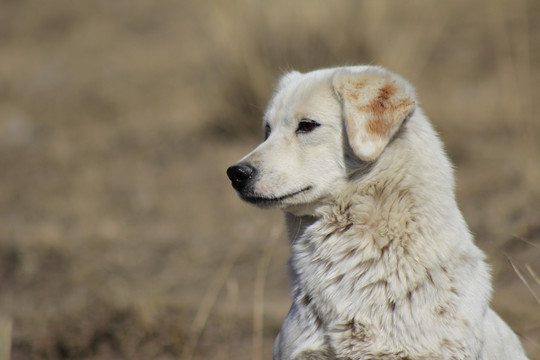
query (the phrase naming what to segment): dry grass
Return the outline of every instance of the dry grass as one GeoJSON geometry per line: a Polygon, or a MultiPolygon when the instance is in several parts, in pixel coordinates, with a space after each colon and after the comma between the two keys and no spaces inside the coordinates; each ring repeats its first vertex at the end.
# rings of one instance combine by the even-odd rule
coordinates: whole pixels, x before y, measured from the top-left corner
{"type": "Polygon", "coordinates": [[[10,360],[11,351],[12,329],[13,325],[11,319],[6,317],[0,317],[0,360],[10,360]]]}
{"type": "Polygon", "coordinates": [[[238,201],[223,171],[260,140],[260,118],[278,76],[289,69],[307,70],[325,66],[365,63],[380,64],[402,74],[415,84],[424,109],[433,121],[456,165],[458,200],[480,246],[488,253],[495,281],[494,307],[522,337],[531,359],[540,359],[540,307],[535,298],[539,293],[540,235],[540,126],[537,99],[540,88],[540,2],[522,0],[429,2],[423,1],[277,1],[270,4],[247,0],[212,1],[77,1],[55,0],[48,2],[0,1],[0,313],[13,322],[0,321],[0,357],[11,341],[11,359],[203,359],[270,358],[273,339],[289,307],[286,265],[288,250],[279,213],[258,211],[238,201]]]}

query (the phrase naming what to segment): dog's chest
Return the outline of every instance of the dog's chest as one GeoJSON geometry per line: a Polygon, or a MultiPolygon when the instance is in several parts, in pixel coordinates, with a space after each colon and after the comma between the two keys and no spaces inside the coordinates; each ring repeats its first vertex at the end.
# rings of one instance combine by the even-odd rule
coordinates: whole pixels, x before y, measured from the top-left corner
{"type": "Polygon", "coordinates": [[[379,351],[386,349],[389,354],[398,354],[405,344],[414,344],[417,349],[429,348],[429,344],[446,342],[463,346],[463,332],[451,340],[438,330],[445,328],[453,333],[455,325],[452,314],[457,298],[453,292],[444,290],[450,288],[451,277],[445,274],[439,274],[422,266],[414,266],[407,262],[395,246],[381,247],[374,234],[365,226],[356,225],[332,227],[327,224],[315,223],[293,242],[291,263],[293,280],[293,294],[295,301],[316,319],[319,326],[333,342],[335,350],[341,348],[354,354],[369,353],[375,349],[379,351]],[[433,325],[433,331],[424,331],[433,325]]]}
{"type": "Polygon", "coordinates": [[[315,224],[306,230],[293,244],[291,264],[293,277],[293,284],[298,291],[312,299],[314,308],[322,318],[333,318],[335,314],[356,314],[364,312],[374,315],[373,310],[386,312],[386,307],[396,307],[392,302],[392,291],[388,279],[395,270],[396,261],[389,252],[381,259],[381,249],[374,243],[373,236],[364,226],[350,225],[336,227],[324,224],[315,224]],[[382,302],[381,299],[389,299],[389,302],[382,302]]]}

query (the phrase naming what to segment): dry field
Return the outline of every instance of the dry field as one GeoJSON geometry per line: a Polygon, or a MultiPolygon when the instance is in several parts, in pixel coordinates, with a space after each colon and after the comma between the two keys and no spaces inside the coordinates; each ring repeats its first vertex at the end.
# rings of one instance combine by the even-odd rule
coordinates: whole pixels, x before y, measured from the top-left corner
{"type": "Polygon", "coordinates": [[[439,132],[456,167],[458,201],[480,247],[488,254],[494,278],[493,306],[521,336],[531,359],[540,358],[540,0],[451,1],[311,0],[261,2],[253,0],[206,1],[4,0],[0,2],[0,360],[7,359],[11,342],[11,359],[22,359],[270,359],[273,339],[289,307],[287,271],[288,246],[279,212],[257,210],[238,200],[225,175],[225,169],[261,139],[259,120],[278,76],[288,69],[306,70],[344,64],[379,64],[398,72],[415,84],[423,107],[439,132]]]}

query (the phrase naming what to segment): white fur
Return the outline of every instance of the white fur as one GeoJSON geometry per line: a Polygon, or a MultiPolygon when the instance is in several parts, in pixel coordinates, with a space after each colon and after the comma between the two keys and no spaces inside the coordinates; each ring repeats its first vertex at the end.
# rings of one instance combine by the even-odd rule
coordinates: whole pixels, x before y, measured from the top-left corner
{"type": "Polygon", "coordinates": [[[264,117],[264,124],[271,129],[269,138],[239,162],[256,169],[245,188],[238,191],[245,199],[265,207],[279,207],[285,211],[292,252],[290,265],[293,303],[275,343],[274,360],[305,359],[483,359],[526,359],[518,338],[489,307],[491,291],[489,271],[482,252],[475,245],[455,200],[452,167],[434,130],[418,106],[412,86],[400,77],[379,67],[359,66],[320,70],[304,74],[293,72],[283,77],[264,117]],[[320,126],[306,132],[298,131],[301,121],[316,121],[320,126]]]}

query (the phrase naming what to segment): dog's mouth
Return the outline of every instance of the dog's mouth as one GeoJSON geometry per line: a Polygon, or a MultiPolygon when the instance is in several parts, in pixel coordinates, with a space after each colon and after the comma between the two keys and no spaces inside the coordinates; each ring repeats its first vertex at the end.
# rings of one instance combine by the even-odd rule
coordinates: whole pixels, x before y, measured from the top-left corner
{"type": "Polygon", "coordinates": [[[312,186],[307,186],[297,191],[296,191],[279,196],[264,196],[258,195],[251,193],[245,194],[241,194],[241,198],[246,201],[262,207],[275,206],[288,199],[308,191],[312,189],[312,186]]]}

